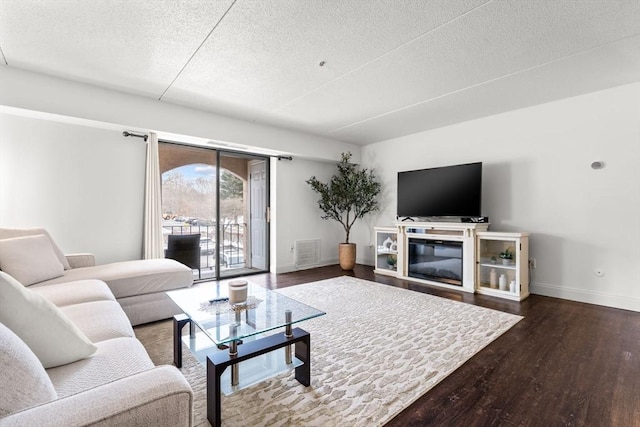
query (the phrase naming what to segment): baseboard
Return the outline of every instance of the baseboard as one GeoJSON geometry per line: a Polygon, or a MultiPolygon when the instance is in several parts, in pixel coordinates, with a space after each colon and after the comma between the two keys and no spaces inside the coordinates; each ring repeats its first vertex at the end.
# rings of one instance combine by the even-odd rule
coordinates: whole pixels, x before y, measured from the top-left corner
{"type": "Polygon", "coordinates": [[[640,298],[616,295],[592,291],[586,291],[581,289],[562,287],[555,285],[536,283],[531,283],[530,288],[530,293],[540,295],[553,297],[575,301],[599,305],[616,308],[640,312],[640,298]]]}
{"type": "Polygon", "coordinates": [[[277,266],[275,270],[275,274],[281,274],[310,269],[327,266],[330,265],[334,265],[339,263],[338,259],[333,259],[331,260],[325,260],[320,262],[319,264],[303,268],[299,268],[292,264],[285,265],[281,266],[277,266]]]}
{"type": "MultiPolygon", "coordinates": [[[[640,312],[640,298],[610,294],[601,292],[589,291],[573,288],[563,287],[555,285],[532,282],[529,289],[532,294],[552,297],[603,306],[633,311],[640,312]]],[[[294,265],[279,266],[276,270],[276,274],[280,274],[337,264],[338,259],[323,261],[318,265],[302,269],[298,268],[294,265]]],[[[365,260],[364,265],[369,265],[365,260]]]]}

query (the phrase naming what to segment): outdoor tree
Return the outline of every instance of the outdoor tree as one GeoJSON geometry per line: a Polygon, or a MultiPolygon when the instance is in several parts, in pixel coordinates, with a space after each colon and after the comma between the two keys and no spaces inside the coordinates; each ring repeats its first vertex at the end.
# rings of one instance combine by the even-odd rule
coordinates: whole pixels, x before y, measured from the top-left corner
{"type": "MultiPolygon", "coordinates": [[[[180,170],[173,170],[163,173],[162,178],[162,204],[163,212],[167,214],[196,218],[208,219],[216,217],[216,184],[215,175],[207,176],[201,176],[191,180],[187,179],[180,170]]],[[[229,171],[221,170],[220,177],[220,206],[222,218],[237,221],[244,213],[244,196],[243,181],[229,171]]]]}
{"type": "Polygon", "coordinates": [[[220,203],[222,216],[229,218],[233,218],[235,221],[244,214],[244,204],[243,195],[244,197],[243,181],[233,174],[225,170],[222,170],[220,176],[220,203]]]}
{"type": "Polygon", "coordinates": [[[223,170],[220,175],[220,199],[243,198],[243,184],[242,180],[233,174],[225,170],[223,170]]]}

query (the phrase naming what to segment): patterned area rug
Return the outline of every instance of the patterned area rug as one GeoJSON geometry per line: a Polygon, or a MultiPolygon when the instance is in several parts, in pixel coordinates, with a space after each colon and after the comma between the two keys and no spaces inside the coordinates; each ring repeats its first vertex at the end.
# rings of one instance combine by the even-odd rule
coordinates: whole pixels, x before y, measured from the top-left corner
{"type": "MultiPolygon", "coordinates": [[[[384,424],[490,343],[518,322],[522,317],[416,292],[349,277],[343,277],[280,289],[280,293],[324,311],[326,315],[297,325],[311,333],[311,386],[306,388],[294,379],[293,372],[285,373],[231,395],[222,397],[222,426],[379,426],[384,424]]],[[[172,322],[165,321],[134,328],[155,364],[172,364],[172,322]]],[[[183,373],[195,391],[195,426],[207,426],[205,370],[184,346],[183,373]]]]}

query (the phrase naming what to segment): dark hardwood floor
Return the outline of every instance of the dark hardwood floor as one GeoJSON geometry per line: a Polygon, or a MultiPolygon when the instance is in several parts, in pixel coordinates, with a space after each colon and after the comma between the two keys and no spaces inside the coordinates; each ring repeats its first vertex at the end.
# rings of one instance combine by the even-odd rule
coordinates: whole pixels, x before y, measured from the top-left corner
{"type": "Polygon", "coordinates": [[[523,320],[481,351],[387,424],[391,427],[424,426],[622,426],[627,427],[640,426],[640,313],[534,295],[519,303],[491,297],[447,290],[375,274],[369,266],[357,265],[353,272],[343,272],[338,265],[278,275],[264,274],[250,276],[252,282],[274,289],[346,275],[409,289],[480,306],[524,316],[523,320]]]}

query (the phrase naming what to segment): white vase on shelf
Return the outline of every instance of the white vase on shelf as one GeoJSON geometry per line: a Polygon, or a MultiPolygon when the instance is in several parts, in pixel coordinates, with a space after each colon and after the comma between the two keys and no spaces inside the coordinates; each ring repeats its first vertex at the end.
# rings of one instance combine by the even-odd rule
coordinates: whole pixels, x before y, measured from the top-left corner
{"type": "Polygon", "coordinates": [[[507,279],[505,274],[501,274],[499,278],[499,289],[502,290],[506,290],[507,288],[507,279]]]}
{"type": "Polygon", "coordinates": [[[495,269],[491,269],[489,273],[489,283],[490,287],[495,288],[497,285],[497,274],[495,269]]]}
{"type": "Polygon", "coordinates": [[[387,239],[383,241],[382,246],[383,246],[385,251],[390,251],[393,243],[393,240],[389,237],[387,237],[387,239]]]}

